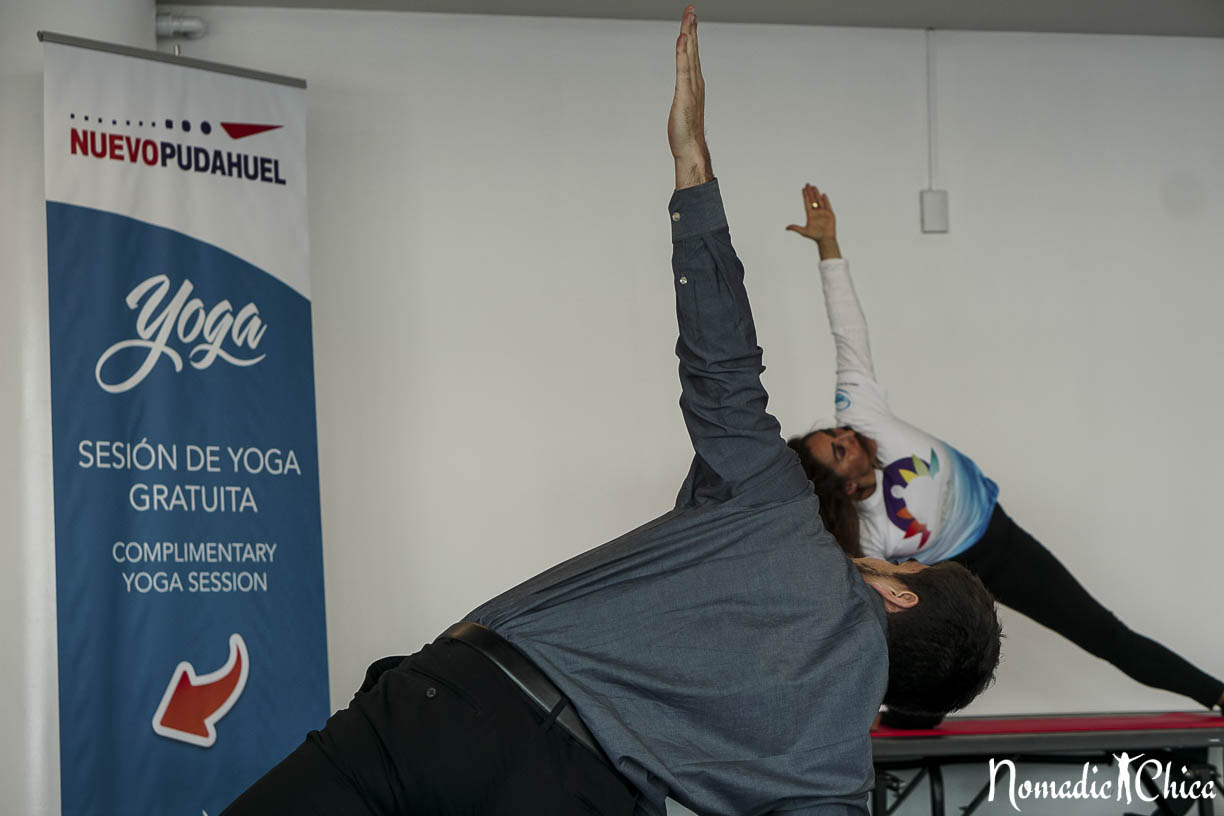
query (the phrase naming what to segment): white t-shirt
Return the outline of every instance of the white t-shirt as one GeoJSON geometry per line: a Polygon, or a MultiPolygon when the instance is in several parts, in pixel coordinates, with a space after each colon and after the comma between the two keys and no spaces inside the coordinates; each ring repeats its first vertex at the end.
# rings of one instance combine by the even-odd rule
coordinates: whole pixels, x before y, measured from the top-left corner
{"type": "Polygon", "coordinates": [[[826,306],[837,353],[836,421],[876,441],[881,469],[876,469],[876,491],[858,505],[862,553],[896,562],[912,559],[931,565],[958,554],[978,541],[986,529],[998,495],[998,486],[983,474],[972,460],[941,440],[897,418],[888,406],[886,390],[876,381],[871,358],[866,321],[853,286],[846,260],[821,261],[820,268],[826,306]]]}

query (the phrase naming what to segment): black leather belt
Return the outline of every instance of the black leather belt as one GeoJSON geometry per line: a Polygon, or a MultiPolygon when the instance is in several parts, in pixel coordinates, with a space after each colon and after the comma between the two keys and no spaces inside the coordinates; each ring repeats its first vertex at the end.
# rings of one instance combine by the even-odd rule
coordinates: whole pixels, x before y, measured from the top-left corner
{"type": "Polygon", "coordinates": [[[495,665],[535,704],[545,712],[551,714],[559,709],[554,720],[606,764],[612,765],[579,717],[572,704],[535,664],[504,639],[488,628],[476,623],[465,621],[451,626],[440,637],[459,641],[478,651],[495,665]]]}

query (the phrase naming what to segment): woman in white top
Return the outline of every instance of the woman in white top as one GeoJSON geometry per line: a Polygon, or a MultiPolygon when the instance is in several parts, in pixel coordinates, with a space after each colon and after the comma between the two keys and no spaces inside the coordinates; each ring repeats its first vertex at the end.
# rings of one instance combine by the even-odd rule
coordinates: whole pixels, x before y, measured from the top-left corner
{"type": "MultiPolygon", "coordinates": [[[[817,243],[825,302],[837,355],[836,426],[789,440],[819,494],[825,525],[849,553],[900,562],[912,559],[929,565],[952,558],[976,573],[997,600],[1055,631],[1144,684],[1185,695],[1208,707],[1224,706],[1224,682],[1200,670],[1165,647],[1131,630],[1093,598],[1049,551],[1014,522],[997,502],[998,488],[969,458],[947,443],[895,417],[888,405],[885,391],[876,381],[868,340],[867,325],[836,237],[836,220],[828,197],[810,184],[803,189],[806,224],[786,227],[817,243]]],[[[945,712],[892,712],[883,722],[900,726],[924,727],[936,724],[945,712]]]]}

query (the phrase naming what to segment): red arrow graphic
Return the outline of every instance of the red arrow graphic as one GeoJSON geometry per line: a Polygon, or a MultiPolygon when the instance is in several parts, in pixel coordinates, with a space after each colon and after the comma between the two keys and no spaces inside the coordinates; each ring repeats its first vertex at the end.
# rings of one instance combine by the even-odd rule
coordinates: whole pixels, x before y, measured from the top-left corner
{"type": "Polygon", "coordinates": [[[249,657],[242,637],[235,633],[229,638],[230,654],[226,664],[216,671],[197,677],[193,666],[187,661],[180,662],[175,668],[152,722],[153,729],[158,735],[204,747],[211,747],[216,741],[215,723],[225,715],[241,695],[247,679],[249,668],[249,657]]]}
{"type": "Polygon", "coordinates": [[[273,125],[246,123],[220,122],[221,126],[230,137],[235,140],[265,132],[282,127],[281,125],[273,125]]]}

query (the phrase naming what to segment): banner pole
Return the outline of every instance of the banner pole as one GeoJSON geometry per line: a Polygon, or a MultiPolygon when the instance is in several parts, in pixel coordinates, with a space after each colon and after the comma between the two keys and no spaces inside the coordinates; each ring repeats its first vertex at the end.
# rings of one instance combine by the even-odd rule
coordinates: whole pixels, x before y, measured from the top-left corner
{"type": "Polygon", "coordinates": [[[46,43],[53,43],[151,60],[289,86],[303,89],[307,87],[307,80],[234,66],[170,54],[155,50],[142,49],[129,46],[93,40],[40,30],[37,34],[38,41],[46,43]]]}

